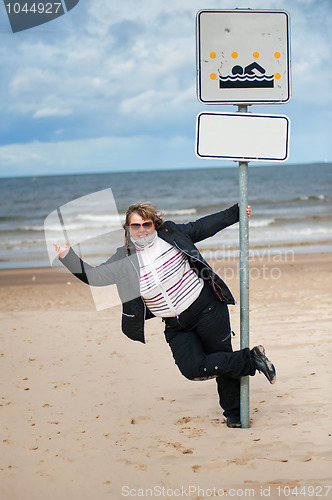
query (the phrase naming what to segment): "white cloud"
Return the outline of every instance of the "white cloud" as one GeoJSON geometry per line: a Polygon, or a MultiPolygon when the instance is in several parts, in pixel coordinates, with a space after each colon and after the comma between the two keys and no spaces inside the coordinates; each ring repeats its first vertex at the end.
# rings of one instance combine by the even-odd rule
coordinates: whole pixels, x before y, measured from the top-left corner
{"type": "Polygon", "coordinates": [[[147,90],[137,95],[123,99],[119,107],[121,112],[126,115],[133,115],[138,116],[142,115],[148,118],[157,118],[162,110],[166,110],[168,115],[172,115],[175,122],[179,120],[179,106],[187,105],[192,110],[192,102],[195,97],[195,88],[191,86],[188,88],[177,90],[169,90],[165,89],[157,90],[147,90]]]}
{"type": "Polygon", "coordinates": [[[48,108],[42,108],[38,110],[33,114],[33,118],[43,118],[48,117],[63,116],[67,116],[71,114],[73,112],[69,109],[62,109],[55,107],[53,107],[48,108]]]}

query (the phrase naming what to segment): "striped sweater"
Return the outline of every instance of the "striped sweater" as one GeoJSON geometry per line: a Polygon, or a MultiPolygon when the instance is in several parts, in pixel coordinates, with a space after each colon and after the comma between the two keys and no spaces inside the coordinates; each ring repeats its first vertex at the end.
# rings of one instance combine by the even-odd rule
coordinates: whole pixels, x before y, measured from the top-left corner
{"type": "Polygon", "coordinates": [[[164,317],[174,317],[179,315],[191,305],[199,295],[203,287],[203,280],[199,278],[191,267],[185,254],[162,239],[161,239],[155,231],[151,236],[137,240],[132,239],[137,251],[140,267],[140,289],[141,295],[148,308],[155,316],[164,317]]]}

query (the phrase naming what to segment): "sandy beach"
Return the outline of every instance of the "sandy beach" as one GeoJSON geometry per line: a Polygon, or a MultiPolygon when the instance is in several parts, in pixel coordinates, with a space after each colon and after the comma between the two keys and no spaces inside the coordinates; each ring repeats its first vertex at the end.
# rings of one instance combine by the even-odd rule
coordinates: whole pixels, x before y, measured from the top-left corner
{"type": "MultiPolygon", "coordinates": [[[[146,345],[131,341],[120,332],[120,305],[97,312],[89,288],[68,273],[49,268],[0,270],[1,318],[1,386],[0,417],[1,421],[0,500],[106,500],[125,497],[162,498],[187,497],[196,499],[226,497],[241,498],[332,498],[332,365],[332,340],[331,333],[332,305],[332,254],[294,254],[290,253],[252,259],[250,265],[250,345],[263,344],[277,371],[277,382],[271,386],[261,374],[251,378],[250,429],[228,429],[218,403],[215,381],[195,382],[187,380],[179,373],[163,335],[163,323],[156,318],[146,322],[146,345]]],[[[239,349],[239,291],[238,260],[210,262],[228,284],[238,302],[230,308],[235,349],[239,349]]]]}

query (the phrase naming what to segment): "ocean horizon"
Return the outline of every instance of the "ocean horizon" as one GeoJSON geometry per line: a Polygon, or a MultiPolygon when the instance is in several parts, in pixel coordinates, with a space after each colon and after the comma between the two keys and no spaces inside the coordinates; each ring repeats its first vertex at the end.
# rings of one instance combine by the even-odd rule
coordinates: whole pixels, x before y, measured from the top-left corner
{"type": "MultiPolygon", "coordinates": [[[[150,172],[160,172],[179,171],[227,169],[238,169],[238,162],[234,161],[235,165],[229,166],[225,160],[225,165],[219,164],[216,160],[215,162],[211,160],[209,168],[205,168],[200,166],[184,167],[180,168],[171,166],[168,168],[149,168],[128,170],[124,170],[96,171],[82,171],[58,174],[53,172],[41,174],[9,175],[0,175],[0,179],[28,178],[41,177],[54,177],[92,175],[126,174],[150,172]],[[211,166],[211,164],[216,163],[216,166],[211,166]]],[[[296,168],[309,167],[330,166],[332,169],[332,162],[326,160],[326,161],[303,163],[294,163],[278,162],[267,164],[263,163],[252,165],[253,162],[249,162],[249,169],[256,168],[272,168],[278,167],[296,168]]]]}

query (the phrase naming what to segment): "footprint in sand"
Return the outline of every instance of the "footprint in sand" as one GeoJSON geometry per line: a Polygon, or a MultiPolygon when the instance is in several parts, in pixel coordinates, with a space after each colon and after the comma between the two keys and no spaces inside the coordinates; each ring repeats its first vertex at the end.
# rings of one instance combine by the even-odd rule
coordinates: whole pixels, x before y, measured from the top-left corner
{"type": "Polygon", "coordinates": [[[158,444],[164,445],[168,447],[172,447],[174,448],[183,454],[193,454],[193,450],[188,448],[185,448],[181,443],[177,442],[171,442],[160,439],[158,439],[158,444]]]}
{"type": "Polygon", "coordinates": [[[205,432],[204,429],[185,425],[186,424],[193,421],[197,421],[199,422],[202,420],[198,417],[193,417],[185,416],[175,422],[175,425],[180,425],[181,427],[179,431],[182,434],[187,433],[189,439],[190,438],[198,438],[202,436],[205,432]]]}
{"type": "Polygon", "coordinates": [[[139,416],[131,418],[130,423],[133,424],[144,424],[149,423],[147,422],[151,420],[151,417],[145,416],[139,416]]]}
{"type": "Polygon", "coordinates": [[[183,425],[191,421],[193,417],[185,416],[175,422],[176,425],[183,425]]]}

